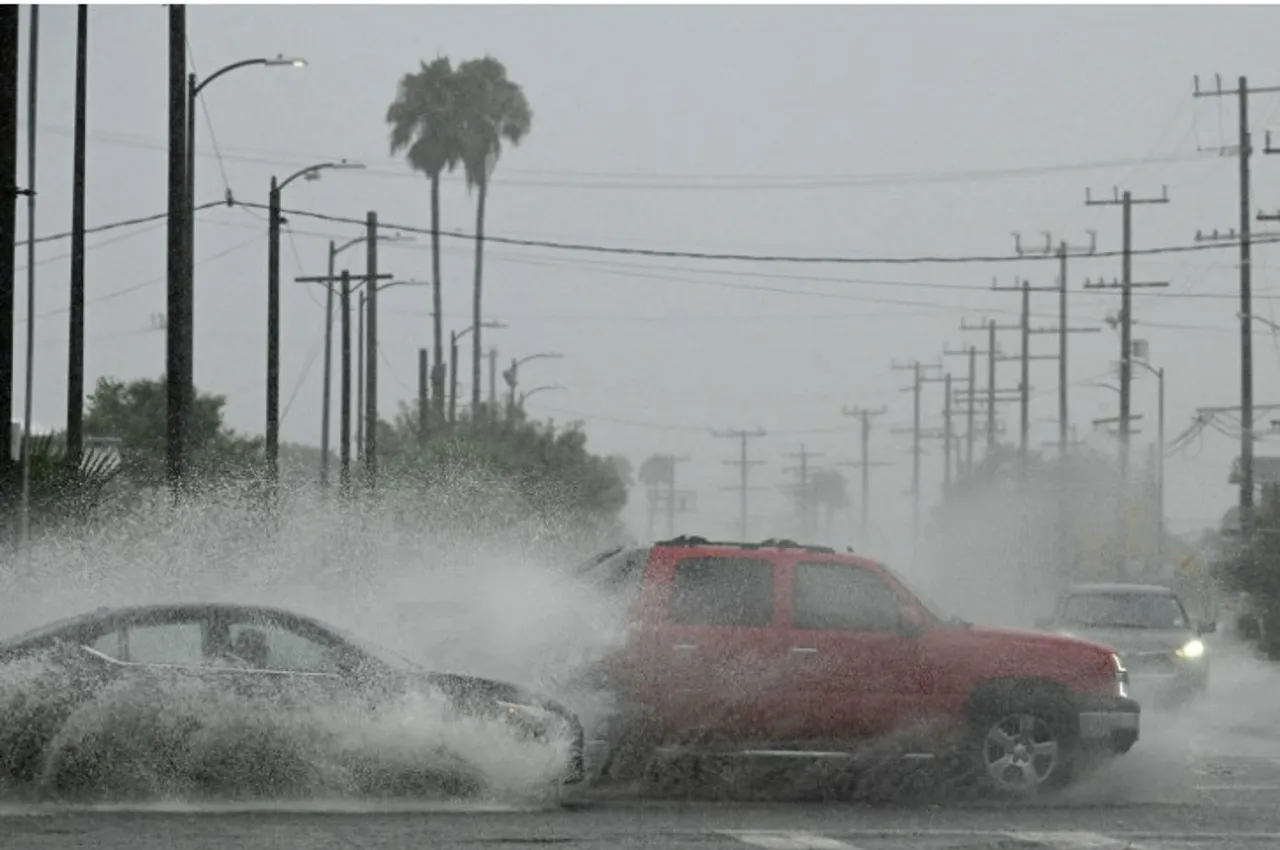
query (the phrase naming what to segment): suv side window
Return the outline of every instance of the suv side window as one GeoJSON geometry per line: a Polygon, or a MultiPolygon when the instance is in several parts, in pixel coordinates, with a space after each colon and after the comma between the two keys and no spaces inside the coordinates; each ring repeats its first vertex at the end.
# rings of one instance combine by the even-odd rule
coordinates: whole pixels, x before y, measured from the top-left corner
{"type": "Polygon", "coordinates": [[[768,560],[746,557],[709,556],[682,559],[676,566],[669,611],[670,621],[680,625],[739,627],[768,627],[773,621],[773,564],[768,560]]]}
{"type": "Polygon", "coordinates": [[[872,571],[861,567],[840,563],[818,562],[796,564],[793,599],[793,627],[801,629],[837,629],[867,631],[892,631],[900,626],[902,600],[889,583],[872,571]]]}

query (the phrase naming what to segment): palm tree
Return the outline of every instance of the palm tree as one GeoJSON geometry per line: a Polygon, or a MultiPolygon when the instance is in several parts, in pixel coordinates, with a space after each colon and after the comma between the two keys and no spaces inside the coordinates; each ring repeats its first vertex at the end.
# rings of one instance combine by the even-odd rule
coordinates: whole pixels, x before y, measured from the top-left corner
{"type": "Polygon", "coordinates": [[[452,172],[461,159],[456,78],[448,58],[440,57],[429,64],[422,62],[418,72],[405,74],[399,82],[396,97],[388,109],[385,120],[390,126],[390,148],[393,155],[404,151],[410,167],[424,174],[431,182],[431,211],[433,295],[433,352],[432,391],[437,417],[443,418],[445,393],[442,293],[439,228],[440,216],[440,177],[445,170],[452,172]]]}
{"type": "Polygon", "coordinates": [[[531,129],[532,113],[521,87],[509,79],[503,63],[492,57],[465,61],[458,66],[457,75],[461,119],[459,125],[461,146],[460,153],[469,189],[477,189],[477,212],[472,344],[473,352],[472,401],[474,415],[479,416],[481,383],[482,266],[485,210],[489,181],[502,151],[503,141],[516,146],[531,129]]]}

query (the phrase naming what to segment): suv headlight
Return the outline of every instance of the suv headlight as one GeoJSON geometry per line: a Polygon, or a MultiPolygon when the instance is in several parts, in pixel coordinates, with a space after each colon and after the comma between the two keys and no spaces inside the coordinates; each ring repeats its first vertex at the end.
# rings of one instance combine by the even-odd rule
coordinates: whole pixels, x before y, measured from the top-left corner
{"type": "Polygon", "coordinates": [[[1116,694],[1120,697],[1128,697],[1128,693],[1129,675],[1127,670],[1124,666],[1121,657],[1113,652],[1111,656],[1115,673],[1116,694]]]}
{"type": "Polygon", "coordinates": [[[1193,639],[1175,651],[1175,653],[1179,658],[1186,659],[1199,659],[1205,654],[1205,647],[1202,641],[1198,639],[1193,639]]]}

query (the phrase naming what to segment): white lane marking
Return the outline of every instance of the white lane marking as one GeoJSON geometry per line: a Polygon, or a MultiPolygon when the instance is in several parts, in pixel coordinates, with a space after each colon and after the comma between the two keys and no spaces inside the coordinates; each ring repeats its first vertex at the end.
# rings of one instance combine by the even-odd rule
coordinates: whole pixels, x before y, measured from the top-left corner
{"type": "Polygon", "coordinates": [[[746,844],[771,850],[859,850],[855,846],[843,841],[803,831],[786,831],[718,830],[719,834],[727,836],[746,844]]]}
{"type": "Polygon", "coordinates": [[[1203,792],[1226,791],[1274,792],[1280,792],[1280,784],[1240,784],[1223,784],[1201,785],[1194,786],[1194,790],[1203,792]]]}
{"type": "Polygon", "coordinates": [[[1009,837],[1016,840],[1039,843],[1053,850],[1145,850],[1143,845],[1127,840],[1087,831],[1058,831],[1040,832],[1018,831],[1004,833],[1009,837]]]}

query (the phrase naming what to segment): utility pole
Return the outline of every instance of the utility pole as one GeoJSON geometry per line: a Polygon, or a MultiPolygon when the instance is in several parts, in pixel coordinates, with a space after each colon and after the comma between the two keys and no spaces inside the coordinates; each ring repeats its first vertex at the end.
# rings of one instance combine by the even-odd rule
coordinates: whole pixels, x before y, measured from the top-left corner
{"type": "Polygon", "coordinates": [[[21,461],[22,494],[19,539],[25,552],[29,541],[31,442],[33,414],[34,356],[36,274],[35,246],[37,134],[39,20],[39,4],[31,4],[29,8],[29,35],[27,93],[27,207],[27,291],[26,370],[21,461]]]}
{"type": "Polygon", "coordinates": [[[891,368],[896,371],[911,371],[913,375],[912,385],[902,391],[913,393],[913,424],[911,429],[913,444],[911,452],[913,460],[911,493],[912,497],[912,522],[913,548],[918,545],[920,513],[920,469],[921,447],[920,406],[924,369],[940,369],[939,365],[926,365],[917,360],[907,364],[892,363],[891,368]]]}
{"type": "Polygon", "coordinates": [[[341,369],[340,463],[340,485],[342,494],[346,496],[350,494],[351,410],[351,343],[350,320],[350,299],[351,291],[349,270],[343,269],[341,276],[340,304],[341,314],[341,369]]]}
{"type": "Polygon", "coordinates": [[[186,472],[189,401],[186,384],[188,341],[192,333],[188,294],[185,283],[186,220],[186,175],[185,170],[187,87],[186,68],[186,6],[172,3],[169,7],[169,104],[167,246],[166,371],[166,457],[169,483],[174,500],[178,500],[186,472]]]}
{"type": "Polygon", "coordinates": [[[354,414],[356,425],[356,437],[355,441],[357,462],[363,462],[364,450],[364,411],[365,369],[364,365],[366,349],[365,342],[365,307],[367,296],[366,291],[361,291],[358,298],[357,319],[356,373],[357,391],[357,400],[354,414]]]}
{"type": "Polygon", "coordinates": [[[823,453],[812,453],[807,450],[807,446],[802,444],[800,452],[796,453],[786,453],[784,456],[799,459],[799,465],[794,467],[784,467],[782,472],[796,472],[799,477],[799,483],[797,491],[797,503],[799,510],[802,536],[808,539],[813,535],[811,516],[811,502],[809,490],[809,459],[816,457],[821,457],[823,453]]]}
{"type": "Polygon", "coordinates": [[[1117,189],[1113,190],[1113,199],[1094,200],[1086,189],[1086,206],[1122,206],[1122,276],[1118,282],[1085,282],[1086,289],[1119,289],[1122,298],[1119,319],[1121,334],[1120,383],[1120,495],[1122,502],[1128,485],[1130,427],[1130,391],[1132,371],[1132,288],[1168,287],[1168,282],[1135,283],[1132,279],[1132,206],[1136,204],[1167,204],[1169,200],[1166,186],[1160,197],[1134,198],[1128,189],[1122,193],[1117,189]]]}
{"type": "Polygon", "coordinates": [[[1117,493],[1117,548],[1115,554],[1117,575],[1123,575],[1128,559],[1128,536],[1125,522],[1129,477],[1131,424],[1132,336],[1132,292],[1134,288],[1151,288],[1168,287],[1168,282],[1135,283],[1132,278],[1132,207],[1136,204],[1168,204],[1167,186],[1163,188],[1161,196],[1148,198],[1133,198],[1131,191],[1114,189],[1112,199],[1095,200],[1087,189],[1085,205],[1102,206],[1120,206],[1122,210],[1122,272],[1120,281],[1107,282],[1086,280],[1085,288],[1118,290],[1121,294],[1121,307],[1119,312],[1120,342],[1119,479],[1117,493]]]}
{"type": "MultiPolygon", "coordinates": [[[[392,273],[382,273],[371,279],[366,273],[353,275],[345,268],[342,272],[342,279],[348,281],[347,302],[341,305],[344,333],[349,334],[351,281],[359,281],[357,289],[370,290],[370,280],[385,280],[393,277],[392,273]]],[[[360,341],[357,347],[357,354],[361,364],[357,369],[360,398],[356,408],[363,409],[364,306],[366,299],[366,291],[360,291],[357,327],[360,341]]],[[[329,395],[328,364],[329,358],[326,351],[326,374],[323,393],[326,401],[322,418],[322,452],[325,456],[321,466],[321,483],[327,483],[328,425],[329,395]]],[[[329,266],[327,274],[322,276],[299,276],[294,278],[294,283],[323,283],[331,295],[336,273],[334,267],[335,257],[342,249],[335,251],[331,240],[328,262],[329,266]]],[[[363,430],[357,422],[357,457],[363,457],[360,447],[363,430]]],[[[343,410],[344,422],[350,422],[350,410],[343,410]]],[[[326,331],[326,350],[329,346],[328,342],[330,321],[328,321],[326,331]]],[[[350,355],[348,338],[348,349],[342,356],[349,361],[350,355]]],[[[349,363],[344,361],[344,369],[349,369],[349,363]]]]}
{"type": "Polygon", "coordinates": [[[429,419],[428,402],[428,393],[429,373],[428,369],[429,353],[426,348],[420,348],[418,360],[418,435],[419,445],[425,447],[428,439],[428,423],[429,419]]]}
{"type": "Polygon", "coordinates": [[[371,492],[375,488],[377,481],[377,380],[378,376],[377,363],[378,346],[377,341],[378,245],[378,219],[376,211],[368,211],[366,219],[367,235],[366,254],[368,291],[367,373],[365,438],[367,442],[365,449],[366,485],[371,492]]]}
{"type": "Polygon", "coordinates": [[[19,5],[0,5],[0,127],[5,129],[0,136],[0,214],[0,420],[3,424],[0,434],[0,483],[7,490],[11,482],[7,476],[12,464],[12,403],[14,367],[15,251],[12,247],[16,242],[16,205],[18,196],[24,192],[17,185],[17,152],[19,53],[19,5]]]}
{"type": "Polygon", "coordinates": [[[969,388],[966,416],[966,444],[965,467],[966,475],[971,475],[973,471],[973,463],[975,416],[976,365],[977,347],[971,345],[969,349],[968,366],[968,377],[967,384],[969,388]]]}
{"type": "Polygon", "coordinates": [[[488,350],[489,367],[489,409],[487,418],[491,421],[496,421],[497,417],[497,367],[498,349],[495,347],[488,350]]]}
{"type": "Polygon", "coordinates": [[[740,495],[740,534],[742,542],[748,542],[748,493],[751,488],[748,486],[750,466],[759,466],[764,462],[748,460],[748,443],[751,438],[763,438],[768,432],[758,428],[750,432],[744,429],[714,430],[710,433],[717,438],[729,438],[738,440],[740,445],[740,455],[737,461],[724,461],[725,465],[740,467],[740,481],[739,486],[724,488],[730,490],[738,490],[740,495]]]}
{"type": "MultiPolygon", "coordinates": [[[[270,182],[268,221],[269,234],[268,247],[267,352],[267,374],[265,451],[268,480],[273,490],[278,479],[278,450],[279,428],[280,286],[279,282],[280,258],[281,200],[277,178],[273,175],[270,182]]],[[[188,251],[192,242],[187,233],[188,251]]]]}
{"type": "MultiPolygon", "coordinates": [[[[1029,440],[1030,418],[1029,413],[1030,391],[1030,361],[1035,360],[1048,360],[1057,359],[1059,355],[1031,355],[1030,350],[1030,337],[1033,332],[1030,323],[1030,291],[1058,291],[1058,287],[1031,287],[1027,280],[1023,280],[1015,287],[1001,287],[993,281],[992,289],[996,291],[1018,291],[1021,295],[1021,318],[1017,327],[1021,336],[1021,351],[1017,357],[998,358],[1004,360],[1018,359],[1021,369],[1019,384],[1020,402],[1020,426],[1019,459],[1020,470],[1025,480],[1029,467],[1029,440]]],[[[1057,329],[1049,329],[1051,333],[1057,329]]]]}
{"type": "Polygon", "coordinates": [[[858,418],[860,422],[860,441],[861,449],[860,460],[853,465],[861,469],[861,485],[860,524],[864,543],[870,539],[870,469],[874,466],[889,466],[887,462],[873,463],[870,459],[870,446],[871,418],[887,414],[887,406],[873,410],[854,406],[854,408],[843,408],[843,415],[858,418]]]}
{"type": "MultiPolygon", "coordinates": [[[[933,436],[944,440],[944,483],[943,492],[944,496],[949,493],[952,485],[952,450],[954,439],[954,434],[952,426],[952,389],[953,377],[948,373],[942,377],[925,377],[920,379],[922,383],[940,382],[945,384],[945,395],[943,411],[944,428],[940,431],[930,434],[921,433],[921,436],[933,436]]],[[[970,400],[973,393],[968,393],[970,400]]]]}
{"type": "MultiPolygon", "coordinates": [[[[1252,343],[1251,336],[1252,311],[1251,302],[1251,261],[1250,158],[1252,151],[1248,117],[1248,95],[1280,91],[1280,87],[1249,88],[1246,76],[1239,76],[1237,90],[1223,90],[1221,75],[1216,75],[1216,91],[1201,91],[1198,76],[1193,79],[1193,97],[1224,97],[1234,95],[1238,98],[1238,137],[1240,220],[1239,241],[1240,249],[1241,417],[1242,434],[1241,438],[1239,508],[1241,539],[1247,554],[1254,530],[1253,419],[1252,343]]],[[[1202,234],[1197,230],[1196,241],[1202,241],[1202,234]]],[[[1219,238],[1216,229],[1209,239],[1219,238]]]]}
{"type": "Polygon", "coordinates": [[[945,376],[944,427],[944,485],[943,489],[944,497],[949,496],[952,488],[952,473],[951,456],[953,439],[952,418],[952,375],[948,372],[945,376]]]}
{"type": "Polygon", "coordinates": [[[1019,234],[1015,233],[1015,248],[1018,255],[1034,254],[1045,255],[1055,254],[1059,260],[1059,277],[1057,289],[1059,296],[1059,323],[1057,328],[1033,329],[1033,333],[1057,333],[1059,344],[1058,356],[1059,370],[1059,449],[1064,458],[1069,441],[1069,422],[1068,399],[1069,380],[1068,335],[1072,333],[1099,333],[1101,328],[1069,328],[1068,309],[1068,259],[1072,252],[1090,255],[1095,254],[1097,244],[1096,231],[1089,230],[1090,242],[1088,247],[1072,247],[1064,240],[1060,241],[1055,249],[1051,233],[1044,231],[1045,245],[1044,249],[1023,248],[1019,234]]]}
{"type": "MultiPolygon", "coordinates": [[[[993,319],[971,325],[962,319],[960,327],[961,331],[982,331],[987,333],[988,339],[987,349],[982,353],[986,355],[988,371],[986,392],[987,414],[986,436],[987,440],[986,452],[989,456],[995,449],[997,432],[996,403],[1007,399],[998,398],[998,393],[1009,392],[997,389],[996,377],[996,363],[1007,359],[997,344],[996,331],[1005,330],[1021,330],[1021,324],[1011,325],[1000,325],[993,319]]],[[[947,354],[954,354],[959,352],[943,351],[947,354]]],[[[973,395],[973,386],[971,385],[969,394],[973,395]]]]}
{"type": "Polygon", "coordinates": [[[86,152],[88,4],[77,4],[77,16],[72,201],[67,402],[67,448],[69,465],[73,468],[79,467],[83,454],[84,370],[85,243],[86,152]]]}
{"type": "Polygon", "coordinates": [[[328,271],[326,285],[326,324],[325,328],[322,396],[320,481],[322,488],[328,486],[328,469],[330,434],[332,344],[335,268],[337,249],[334,239],[328,242],[328,271]]]}
{"type": "MultiPolygon", "coordinates": [[[[1198,76],[1193,79],[1193,98],[1237,96],[1238,105],[1238,143],[1236,150],[1239,160],[1239,198],[1240,296],[1241,402],[1240,406],[1241,434],[1239,501],[1241,540],[1247,554],[1253,537],[1255,522],[1253,453],[1254,444],[1253,421],[1254,417],[1252,359],[1251,255],[1252,251],[1250,158],[1253,152],[1249,127],[1248,108],[1250,95],[1280,92],[1280,86],[1250,88],[1246,76],[1239,76],[1236,90],[1223,90],[1221,75],[1216,75],[1216,90],[1201,90],[1198,76]]],[[[1236,233],[1220,236],[1216,230],[1207,238],[1197,231],[1196,241],[1233,240],[1237,238],[1236,233]]],[[[1266,153],[1273,153],[1268,140],[1266,153]]]]}

